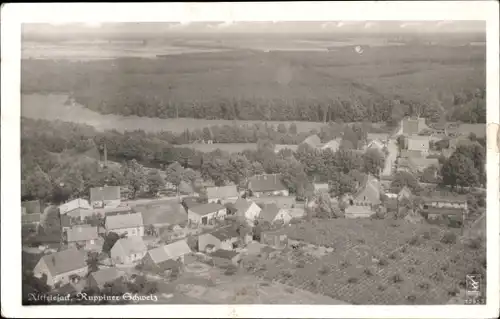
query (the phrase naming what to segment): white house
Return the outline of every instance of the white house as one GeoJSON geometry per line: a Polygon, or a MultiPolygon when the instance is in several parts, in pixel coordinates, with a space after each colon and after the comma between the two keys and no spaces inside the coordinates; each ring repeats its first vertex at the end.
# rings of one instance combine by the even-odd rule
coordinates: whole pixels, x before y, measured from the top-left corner
{"type": "Polygon", "coordinates": [[[235,244],[239,241],[239,235],[233,227],[229,226],[229,227],[222,228],[210,233],[206,233],[199,236],[198,241],[198,250],[201,252],[206,251],[207,248],[214,250],[222,249],[227,250],[232,250],[235,248],[235,244]]]}
{"type": "Polygon", "coordinates": [[[228,185],[230,186],[210,187],[206,187],[206,191],[208,203],[219,203],[223,204],[228,203],[234,203],[239,197],[239,193],[238,193],[236,185],[228,185]]]}
{"type": "Polygon", "coordinates": [[[292,216],[288,210],[281,208],[280,208],[275,204],[265,204],[259,216],[260,219],[267,222],[272,223],[279,222],[283,222],[284,224],[288,224],[292,218],[292,216]]]}
{"type": "Polygon", "coordinates": [[[211,220],[218,219],[224,219],[227,214],[227,210],[225,206],[217,203],[208,203],[204,204],[195,206],[188,208],[188,219],[191,223],[207,225],[211,220]]]}
{"type": "Polygon", "coordinates": [[[144,257],[147,252],[147,247],[141,237],[137,236],[129,236],[131,237],[123,238],[119,239],[111,249],[110,254],[113,261],[118,264],[133,264],[139,261],[144,257]]]}
{"type": "Polygon", "coordinates": [[[76,249],[70,249],[43,256],[36,265],[33,271],[34,276],[41,279],[45,274],[46,278],[46,284],[51,287],[53,287],[58,284],[65,284],[70,282],[72,276],[84,277],[88,271],[88,267],[86,261],[86,254],[83,252],[76,249]]]}
{"type": "Polygon", "coordinates": [[[120,235],[123,234],[127,234],[127,236],[144,236],[144,225],[142,215],[141,213],[135,213],[131,214],[124,214],[109,216],[106,217],[105,222],[105,227],[107,232],[114,232],[120,235]]]}
{"type": "Polygon", "coordinates": [[[240,198],[235,202],[234,207],[237,216],[244,217],[249,223],[249,224],[253,225],[253,221],[256,220],[260,213],[262,209],[254,202],[246,199],[240,198]]]}
{"type": "Polygon", "coordinates": [[[78,198],[63,204],[59,206],[59,211],[61,215],[67,215],[73,218],[78,218],[82,220],[84,215],[88,215],[92,211],[92,207],[88,201],[84,199],[78,198]]]}

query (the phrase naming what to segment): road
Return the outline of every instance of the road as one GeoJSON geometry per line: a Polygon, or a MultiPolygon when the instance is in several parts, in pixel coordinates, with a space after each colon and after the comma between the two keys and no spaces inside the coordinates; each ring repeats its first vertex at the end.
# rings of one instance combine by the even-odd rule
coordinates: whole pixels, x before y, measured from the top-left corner
{"type": "Polygon", "coordinates": [[[398,153],[398,149],[396,140],[394,139],[390,139],[388,143],[387,150],[388,148],[388,154],[386,159],[384,168],[382,174],[384,176],[391,176],[392,174],[393,166],[397,158],[398,153]]]}

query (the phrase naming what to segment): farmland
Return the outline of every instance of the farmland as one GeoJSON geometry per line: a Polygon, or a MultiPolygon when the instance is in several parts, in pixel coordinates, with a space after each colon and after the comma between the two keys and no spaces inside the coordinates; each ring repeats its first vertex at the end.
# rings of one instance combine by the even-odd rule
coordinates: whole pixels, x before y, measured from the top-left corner
{"type": "Polygon", "coordinates": [[[260,266],[253,266],[254,273],[269,280],[275,280],[316,293],[322,294],[354,304],[442,304],[447,302],[454,294],[458,294],[467,274],[477,272],[484,273],[481,263],[485,260],[485,249],[472,249],[461,243],[441,243],[444,230],[434,226],[409,224],[395,220],[340,220],[320,221],[313,221],[291,226],[288,232],[290,237],[303,242],[332,247],[334,251],[318,259],[307,256],[300,249],[281,253],[278,257],[260,261],[260,266]]]}

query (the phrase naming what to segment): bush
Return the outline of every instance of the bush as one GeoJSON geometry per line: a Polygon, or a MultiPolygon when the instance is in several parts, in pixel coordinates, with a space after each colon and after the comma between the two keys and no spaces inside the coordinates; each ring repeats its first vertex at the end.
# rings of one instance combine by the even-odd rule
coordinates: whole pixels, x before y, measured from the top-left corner
{"type": "Polygon", "coordinates": [[[330,272],[330,268],[328,266],[324,265],[323,265],[319,268],[318,273],[321,275],[325,275],[329,273],[330,272]]]}
{"type": "Polygon", "coordinates": [[[416,301],[416,296],[414,295],[408,295],[410,296],[406,296],[405,298],[408,302],[413,303],[417,302],[416,301]]]}
{"type": "Polygon", "coordinates": [[[365,242],[365,240],[363,239],[358,239],[357,242],[361,244],[364,244],[365,242]]]}
{"type": "Polygon", "coordinates": [[[349,261],[344,261],[340,264],[341,268],[346,268],[352,265],[350,263],[349,261]]]}
{"type": "Polygon", "coordinates": [[[367,268],[365,269],[364,270],[364,274],[368,276],[373,276],[373,274],[371,270],[372,269],[367,268]]]}
{"type": "Polygon", "coordinates": [[[356,283],[358,282],[358,278],[354,277],[349,277],[351,278],[348,278],[347,282],[350,283],[356,283]]]}
{"type": "Polygon", "coordinates": [[[296,268],[304,268],[305,266],[305,262],[302,260],[298,261],[296,264],[296,268]]]}
{"type": "Polygon", "coordinates": [[[398,274],[396,274],[392,276],[391,275],[390,280],[394,283],[398,283],[403,281],[403,278],[398,274]]]}
{"type": "Polygon", "coordinates": [[[380,266],[384,266],[388,265],[387,259],[386,261],[384,258],[380,258],[377,264],[380,266]]]}
{"type": "Polygon", "coordinates": [[[446,232],[443,236],[441,240],[442,243],[448,244],[452,244],[456,243],[457,237],[455,233],[453,232],[446,232]]]}
{"type": "Polygon", "coordinates": [[[419,282],[418,287],[423,290],[428,290],[430,288],[430,284],[426,282],[422,282],[424,283],[420,283],[419,282]]]}
{"type": "Polygon", "coordinates": [[[396,252],[392,252],[388,257],[390,258],[388,259],[394,260],[398,258],[398,254],[396,252]]]}
{"type": "Polygon", "coordinates": [[[402,252],[400,253],[406,253],[407,251],[407,246],[403,246],[400,251],[402,252]]]}
{"type": "Polygon", "coordinates": [[[408,270],[408,273],[411,274],[415,273],[416,271],[414,267],[410,267],[408,270]]]}
{"type": "Polygon", "coordinates": [[[467,245],[469,248],[477,250],[477,249],[481,248],[482,244],[482,240],[481,239],[476,237],[476,238],[469,239],[467,242],[467,245]]]}
{"type": "Polygon", "coordinates": [[[436,252],[438,252],[442,250],[442,246],[438,243],[436,243],[432,246],[432,250],[436,252]]]}
{"type": "Polygon", "coordinates": [[[408,240],[408,244],[414,246],[420,245],[419,244],[419,237],[417,236],[413,236],[412,238],[408,240]]]}
{"type": "Polygon", "coordinates": [[[446,272],[449,268],[449,266],[446,262],[444,265],[443,263],[440,267],[440,270],[444,272],[446,272]]]}
{"type": "Polygon", "coordinates": [[[433,273],[428,277],[432,280],[438,282],[442,282],[444,278],[442,274],[442,273],[436,271],[436,272],[433,273]]]}
{"type": "Polygon", "coordinates": [[[383,291],[387,289],[386,288],[384,285],[378,285],[377,288],[379,291],[383,291]]]}
{"type": "Polygon", "coordinates": [[[427,240],[431,239],[431,233],[428,231],[427,231],[423,233],[422,237],[427,240]]]}
{"type": "Polygon", "coordinates": [[[458,288],[454,288],[450,290],[449,289],[448,294],[449,296],[453,297],[457,296],[460,292],[458,288]]]}

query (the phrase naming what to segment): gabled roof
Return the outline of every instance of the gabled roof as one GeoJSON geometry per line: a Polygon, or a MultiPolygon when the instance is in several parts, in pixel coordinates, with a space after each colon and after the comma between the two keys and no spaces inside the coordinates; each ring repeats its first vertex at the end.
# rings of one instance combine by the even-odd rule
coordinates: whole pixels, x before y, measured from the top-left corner
{"type": "Polygon", "coordinates": [[[61,251],[48,255],[46,255],[41,258],[45,263],[51,275],[53,276],[64,273],[74,270],[83,268],[87,266],[86,261],[86,254],[76,249],[69,249],[67,250],[61,251]]]}
{"type": "Polygon", "coordinates": [[[128,206],[119,206],[118,207],[114,207],[94,208],[92,212],[99,215],[104,216],[110,216],[132,212],[132,208],[128,206]]]}
{"type": "Polygon", "coordinates": [[[238,255],[238,253],[234,251],[221,249],[219,249],[214,252],[210,254],[210,256],[215,257],[222,258],[230,260],[236,256],[238,255]]]}
{"type": "Polygon", "coordinates": [[[314,134],[306,138],[302,143],[308,144],[310,146],[314,148],[318,147],[321,143],[321,139],[317,136],[319,135],[314,134]]]}
{"type": "Polygon", "coordinates": [[[159,264],[168,260],[174,260],[182,256],[192,252],[185,240],[181,240],[176,242],[153,249],[148,251],[148,253],[155,264],[159,264]]]}
{"type": "Polygon", "coordinates": [[[287,190],[287,189],[284,185],[281,180],[281,174],[264,174],[262,175],[258,175],[254,176],[249,179],[248,187],[251,191],[256,192],[278,191],[287,190]]]}
{"type": "Polygon", "coordinates": [[[93,227],[89,225],[79,225],[74,227],[67,230],[67,241],[69,242],[82,241],[86,241],[99,238],[98,237],[98,232],[97,227],[93,227]]]}
{"type": "Polygon", "coordinates": [[[190,211],[200,216],[204,216],[218,211],[226,208],[222,205],[217,203],[206,203],[189,208],[190,211]]]}
{"type": "Polygon", "coordinates": [[[270,223],[274,221],[275,218],[278,214],[280,210],[276,204],[272,203],[270,204],[265,204],[264,203],[263,208],[259,216],[259,217],[265,221],[270,222],[270,223]]]}
{"type": "Polygon", "coordinates": [[[113,253],[119,256],[128,256],[135,253],[141,253],[147,251],[147,247],[143,240],[140,236],[131,236],[126,238],[120,238],[115,244],[112,249],[113,253]]]}
{"type": "Polygon", "coordinates": [[[455,215],[462,216],[463,212],[463,209],[461,208],[447,207],[430,207],[428,208],[423,210],[423,212],[430,214],[450,215],[455,215]]]}
{"type": "Polygon", "coordinates": [[[259,205],[265,204],[274,203],[280,208],[292,208],[290,207],[296,204],[296,198],[293,196],[265,196],[263,197],[252,197],[251,200],[252,200],[259,205]]]}
{"type": "Polygon", "coordinates": [[[366,175],[362,185],[358,191],[353,195],[354,200],[355,199],[363,192],[368,189],[371,189],[376,191],[379,192],[379,188],[380,186],[379,182],[374,176],[370,175],[366,175]]]}
{"type": "Polygon", "coordinates": [[[99,187],[91,188],[90,191],[90,200],[91,202],[102,201],[117,200],[121,199],[120,190],[120,186],[105,186],[103,187],[99,187]]]}
{"type": "Polygon", "coordinates": [[[330,140],[330,141],[326,143],[321,147],[324,151],[326,149],[330,149],[334,152],[336,152],[340,147],[342,139],[341,138],[337,138],[337,139],[330,140]]]}
{"type": "Polygon", "coordinates": [[[329,184],[327,183],[314,183],[314,187],[315,191],[320,192],[328,192],[329,190],[329,184]]]}
{"type": "Polygon", "coordinates": [[[90,274],[90,277],[94,279],[98,286],[101,287],[108,283],[114,282],[116,280],[126,275],[123,271],[118,271],[115,267],[111,267],[109,268],[104,268],[100,269],[97,271],[90,274]]]}
{"type": "Polygon", "coordinates": [[[239,237],[239,236],[235,229],[231,226],[227,227],[226,227],[218,229],[210,233],[213,236],[218,239],[222,241],[226,241],[225,240],[239,237]]]}
{"type": "Polygon", "coordinates": [[[208,199],[217,198],[224,199],[226,198],[237,197],[239,196],[236,185],[231,185],[227,186],[213,187],[208,187],[206,188],[206,192],[208,199]]]}
{"type": "Polygon", "coordinates": [[[41,220],[41,216],[43,216],[39,213],[35,213],[31,214],[25,214],[21,215],[22,221],[24,223],[39,223],[41,220]]]}
{"type": "Polygon", "coordinates": [[[111,216],[107,216],[105,222],[105,226],[107,230],[127,228],[143,226],[144,225],[141,213],[133,213],[131,214],[123,214],[111,216]]]}
{"type": "Polygon", "coordinates": [[[235,208],[237,212],[241,213],[245,213],[254,203],[253,201],[241,198],[240,198],[233,204],[234,210],[235,208]]]}
{"type": "Polygon", "coordinates": [[[424,202],[428,202],[426,203],[432,202],[451,203],[455,203],[462,204],[467,203],[467,198],[466,196],[458,195],[455,195],[451,196],[427,196],[422,198],[424,202]]]}
{"type": "Polygon", "coordinates": [[[153,206],[149,205],[135,208],[136,211],[141,213],[142,215],[144,225],[165,224],[176,225],[185,222],[187,219],[187,215],[185,210],[183,206],[177,202],[172,202],[170,203],[162,204],[153,206]]]}
{"type": "Polygon", "coordinates": [[[70,201],[59,206],[59,210],[60,214],[65,214],[79,208],[84,209],[90,210],[92,208],[87,200],[80,198],[78,198],[70,201]]]}

